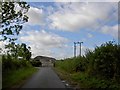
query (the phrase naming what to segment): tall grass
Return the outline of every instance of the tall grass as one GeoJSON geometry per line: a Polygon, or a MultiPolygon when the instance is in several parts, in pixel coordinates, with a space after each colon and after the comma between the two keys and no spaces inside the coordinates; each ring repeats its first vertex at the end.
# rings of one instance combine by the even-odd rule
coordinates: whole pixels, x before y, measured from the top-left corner
{"type": "Polygon", "coordinates": [[[3,77],[2,86],[3,84],[2,88],[14,88],[12,87],[16,86],[16,88],[20,88],[20,85],[22,85],[23,81],[27,79],[29,77],[35,72],[36,72],[37,69],[36,69],[32,67],[31,67],[27,68],[29,67],[25,67],[17,70],[14,70],[7,72],[4,73],[3,77]]]}
{"type": "Polygon", "coordinates": [[[85,61],[85,57],[77,57],[75,58],[69,58],[64,60],[60,60],[56,62],[57,69],[58,68],[59,68],[70,73],[76,72],[77,70],[76,71],[77,67],[79,71],[84,71],[86,67],[85,68],[85,64],[86,62],[81,62],[84,60],[85,61]],[[81,67],[81,68],[78,67],[82,66],[81,67]]]}
{"type": "Polygon", "coordinates": [[[69,58],[64,60],[57,61],[56,64],[56,68],[57,68],[64,71],[72,74],[74,76],[71,76],[72,79],[77,81],[81,83],[82,84],[86,85],[86,87],[116,87],[120,86],[120,45],[118,45],[113,42],[108,42],[104,44],[103,44],[100,46],[95,47],[95,49],[93,51],[87,50],[85,56],[73,58],[69,58]]]}
{"type": "Polygon", "coordinates": [[[28,67],[32,67],[32,66],[29,61],[25,60],[21,60],[15,59],[8,55],[6,56],[7,55],[3,55],[2,58],[2,69],[3,73],[6,72],[8,72],[12,70],[16,70],[20,68],[28,67]]]}
{"type": "Polygon", "coordinates": [[[3,55],[2,58],[2,77],[3,75],[2,80],[2,87],[5,88],[11,88],[12,86],[21,84],[23,80],[27,79],[29,77],[35,72],[36,72],[37,69],[32,66],[30,62],[31,61],[25,60],[21,59],[23,60],[16,59],[9,55],[3,55]]]}

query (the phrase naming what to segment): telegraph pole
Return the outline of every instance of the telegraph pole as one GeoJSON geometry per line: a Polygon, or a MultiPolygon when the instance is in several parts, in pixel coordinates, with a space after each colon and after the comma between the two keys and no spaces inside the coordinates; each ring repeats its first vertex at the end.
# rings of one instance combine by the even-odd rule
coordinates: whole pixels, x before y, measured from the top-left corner
{"type": "Polygon", "coordinates": [[[79,54],[81,57],[81,44],[84,42],[78,42],[79,45],[80,43],[80,54],[79,54]]]}
{"type": "Polygon", "coordinates": [[[74,42],[74,57],[76,57],[76,42],[74,42]]]}
{"type": "Polygon", "coordinates": [[[76,44],[79,44],[80,48],[79,56],[81,56],[81,44],[84,42],[74,42],[74,57],[76,57],[76,44]]]}

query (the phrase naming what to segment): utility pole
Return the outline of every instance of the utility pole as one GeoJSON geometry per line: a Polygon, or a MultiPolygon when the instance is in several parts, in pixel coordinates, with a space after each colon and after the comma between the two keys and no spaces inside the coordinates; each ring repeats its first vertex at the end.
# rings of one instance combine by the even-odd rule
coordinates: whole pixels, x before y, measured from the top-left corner
{"type": "Polygon", "coordinates": [[[74,42],[74,57],[76,57],[76,42],[74,42]]]}
{"type": "Polygon", "coordinates": [[[84,42],[78,42],[76,43],[80,44],[80,52],[79,56],[81,56],[81,44],[84,42]]]}
{"type": "Polygon", "coordinates": [[[76,45],[79,44],[80,48],[79,56],[81,56],[81,44],[84,42],[74,42],[74,57],[76,57],[76,45]]]}

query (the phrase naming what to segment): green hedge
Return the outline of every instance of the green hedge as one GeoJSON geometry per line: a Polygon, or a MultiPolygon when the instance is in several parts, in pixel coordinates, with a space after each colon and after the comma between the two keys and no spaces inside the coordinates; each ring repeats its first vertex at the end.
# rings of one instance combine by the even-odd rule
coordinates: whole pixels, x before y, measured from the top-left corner
{"type": "MultiPolygon", "coordinates": [[[[83,73],[89,77],[93,77],[98,78],[101,80],[106,80],[104,81],[109,80],[111,82],[120,83],[120,45],[116,44],[115,43],[110,41],[110,42],[105,43],[98,47],[97,45],[93,51],[89,50],[86,51],[85,56],[73,58],[63,59],[65,60],[58,60],[55,64],[57,65],[55,65],[56,67],[69,73],[73,73],[78,72],[83,73]]],[[[113,86],[115,85],[111,86],[111,87],[115,87],[113,86]]]]}
{"type": "Polygon", "coordinates": [[[26,60],[20,60],[14,59],[9,55],[3,55],[2,58],[2,71],[5,72],[11,70],[16,70],[20,68],[27,67],[31,67],[32,66],[30,62],[26,60]]]}

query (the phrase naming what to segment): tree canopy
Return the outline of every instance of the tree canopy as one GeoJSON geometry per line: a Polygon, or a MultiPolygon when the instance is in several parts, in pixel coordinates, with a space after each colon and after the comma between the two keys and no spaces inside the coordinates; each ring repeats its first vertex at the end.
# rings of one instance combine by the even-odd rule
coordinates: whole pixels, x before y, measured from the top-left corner
{"type": "Polygon", "coordinates": [[[15,35],[18,35],[22,28],[22,24],[26,22],[28,22],[28,18],[26,14],[28,11],[30,7],[26,2],[14,2],[16,1],[12,2],[8,1],[6,2],[2,2],[0,6],[1,10],[0,8],[1,11],[0,16],[1,16],[0,21],[0,29],[1,27],[0,31],[0,35],[2,35],[1,41],[2,39],[2,41],[7,40],[9,40],[9,42],[15,41],[17,38],[15,38],[15,35]],[[12,36],[14,37],[9,37],[12,36]]]}
{"type": "Polygon", "coordinates": [[[20,44],[16,44],[13,42],[11,43],[7,44],[9,45],[4,46],[8,49],[7,54],[11,55],[12,57],[18,59],[20,57],[25,60],[30,60],[31,56],[30,48],[31,49],[30,47],[26,47],[28,46],[24,43],[20,44]]]}
{"type": "Polygon", "coordinates": [[[29,60],[31,56],[30,47],[29,47],[24,43],[20,44],[16,44],[15,41],[16,39],[17,41],[16,35],[20,35],[19,34],[22,29],[24,23],[27,22],[28,22],[28,16],[26,14],[28,11],[30,7],[28,3],[27,5],[27,3],[22,1],[17,1],[14,0],[10,1],[6,1],[1,3],[0,6],[1,13],[0,14],[1,15],[0,22],[0,35],[3,37],[0,37],[0,40],[3,41],[7,40],[7,42],[10,42],[6,45],[5,46],[6,50],[7,48],[7,55],[11,55],[13,57],[11,58],[19,59],[17,58],[21,57],[25,60],[29,60]]]}

